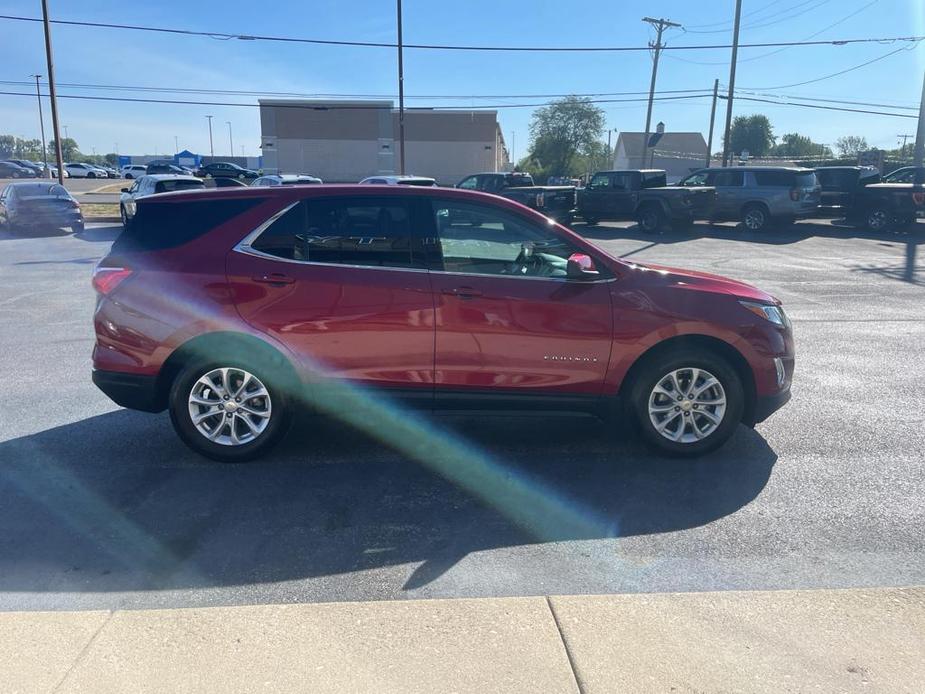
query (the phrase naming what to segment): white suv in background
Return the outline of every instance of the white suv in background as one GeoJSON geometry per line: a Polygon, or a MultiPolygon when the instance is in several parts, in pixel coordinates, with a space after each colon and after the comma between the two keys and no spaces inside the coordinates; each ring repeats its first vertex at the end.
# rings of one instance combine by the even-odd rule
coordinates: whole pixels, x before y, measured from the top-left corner
{"type": "Polygon", "coordinates": [[[121,174],[124,179],[135,179],[147,174],[147,165],[142,165],[129,164],[121,167],[121,174]]]}
{"type": "Polygon", "coordinates": [[[65,168],[71,177],[80,178],[107,178],[108,175],[106,171],[91,164],[81,163],[65,163],[65,168]]]}

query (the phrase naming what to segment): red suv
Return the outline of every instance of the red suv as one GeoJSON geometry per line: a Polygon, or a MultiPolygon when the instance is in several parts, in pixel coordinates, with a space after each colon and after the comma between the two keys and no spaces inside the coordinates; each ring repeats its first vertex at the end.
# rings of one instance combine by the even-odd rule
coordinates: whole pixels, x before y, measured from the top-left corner
{"type": "Polygon", "coordinates": [[[673,454],[702,454],[723,444],[739,424],[761,422],[788,400],[795,355],[789,321],[775,298],[749,285],[713,275],[628,262],[614,258],[540,214],[505,198],[462,190],[392,186],[318,186],[182,191],[139,199],[135,219],[95,270],[93,281],[97,294],[93,381],[119,405],[155,413],[168,408],[177,433],[195,451],[221,461],[242,461],[262,454],[283,436],[298,404],[327,412],[365,402],[390,407],[412,405],[432,410],[563,410],[632,417],[654,447],[673,454]]]}

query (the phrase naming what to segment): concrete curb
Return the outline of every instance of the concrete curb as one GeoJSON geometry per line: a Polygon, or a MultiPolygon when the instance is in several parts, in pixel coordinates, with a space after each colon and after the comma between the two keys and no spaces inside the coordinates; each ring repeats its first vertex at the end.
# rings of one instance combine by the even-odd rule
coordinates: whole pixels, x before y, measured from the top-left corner
{"type": "Polygon", "coordinates": [[[921,692],[925,683],[925,588],[834,590],[504,598],[246,606],[130,611],[0,613],[0,691],[7,692],[254,692],[534,692],[796,692],[921,692]]]}

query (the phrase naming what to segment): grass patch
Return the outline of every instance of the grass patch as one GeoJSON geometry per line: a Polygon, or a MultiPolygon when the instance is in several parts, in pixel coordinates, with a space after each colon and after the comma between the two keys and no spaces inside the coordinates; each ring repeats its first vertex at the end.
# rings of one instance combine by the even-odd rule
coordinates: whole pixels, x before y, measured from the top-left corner
{"type": "Polygon", "coordinates": [[[80,207],[83,214],[84,218],[107,217],[119,217],[119,203],[81,203],[80,207]]]}

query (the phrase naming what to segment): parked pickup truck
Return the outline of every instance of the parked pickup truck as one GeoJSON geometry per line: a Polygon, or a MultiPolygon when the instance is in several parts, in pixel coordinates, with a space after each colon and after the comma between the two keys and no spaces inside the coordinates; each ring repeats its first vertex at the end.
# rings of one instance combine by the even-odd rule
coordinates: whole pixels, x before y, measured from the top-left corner
{"type": "Polygon", "coordinates": [[[587,187],[578,194],[578,212],[587,224],[592,225],[601,220],[636,220],[642,230],[648,233],[657,231],[666,226],[687,226],[695,219],[707,219],[714,201],[714,188],[706,186],[668,186],[666,172],[662,170],[619,170],[594,173],[587,187]]]}
{"type": "Polygon", "coordinates": [[[925,217],[925,183],[881,183],[866,186],[857,195],[854,213],[848,220],[859,226],[864,226],[873,231],[883,231],[895,228],[907,227],[915,223],[916,219],[925,217]]]}
{"type": "Polygon", "coordinates": [[[820,201],[817,210],[817,216],[824,217],[851,217],[854,213],[859,197],[866,186],[882,182],[878,169],[871,167],[849,166],[833,166],[815,168],[816,177],[821,187],[820,201]]]}
{"type": "Polygon", "coordinates": [[[576,200],[576,189],[572,186],[535,186],[531,174],[518,172],[491,172],[470,175],[457,184],[456,188],[493,193],[511,199],[527,206],[565,225],[571,224],[575,210],[576,200]]]}

